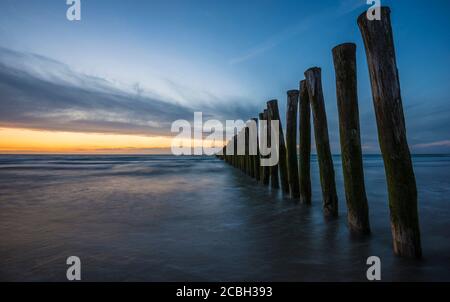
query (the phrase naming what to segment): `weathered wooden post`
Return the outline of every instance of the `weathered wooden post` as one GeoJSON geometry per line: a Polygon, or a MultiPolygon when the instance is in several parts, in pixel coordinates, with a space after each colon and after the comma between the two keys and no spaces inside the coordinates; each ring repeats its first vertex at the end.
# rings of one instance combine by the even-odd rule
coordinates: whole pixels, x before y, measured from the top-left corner
{"type": "Polygon", "coordinates": [[[227,148],[227,144],[224,148],[224,160],[227,164],[228,163],[228,159],[227,148]]]}
{"type": "MultiPolygon", "coordinates": [[[[236,153],[237,155],[237,168],[242,171],[243,170],[242,161],[242,155],[241,151],[243,147],[241,146],[243,145],[238,145],[238,152],[236,153]]],[[[242,144],[242,131],[239,131],[237,135],[237,144],[242,144]]]]}
{"type": "Polygon", "coordinates": [[[279,163],[278,165],[280,169],[280,173],[281,187],[283,192],[289,193],[289,187],[287,167],[287,161],[286,146],[284,141],[284,137],[278,106],[278,100],[272,100],[267,103],[269,110],[270,120],[273,121],[278,120],[279,126],[279,142],[275,142],[278,144],[279,159],[279,163]]]}
{"type": "Polygon", "coordinates": [[[256,155],[253,155],[253,166],[254,170],[253,174],[255,179],[259,182],[260,178],[260,157],[259,146],[258,127],[258,118],[255,118],[251,119],[255,122],[256,128],[257,129],[253,129],[257,132],[255,133],[256,137],[256,155]]]}
{"type": "Polygon", "coordinates": [[[256,151],[254,147],[254,141],[251,141],[255,139],[254,136],[255,133],[253,133],[254,129],[253,128],[253,119],[251,119],[249,125],[249,153],[250,169],[249,173],[250,177],[255,178],[255,155],[254,155],[256,151]]]}
{"type": "Polygon", "coordinates": [[[351,231],[356,233],[365,234],[370,233],[370,228],[368,210],[368,205],[365,187],[363,167],[363,163],[361,143],[357,88],[356,51],[356,45],[353,43],[346,43],[337,46],[333,50],[333,55],[336,78],[336,85],[337,101],[339,116],[339,122],[341,153],[345,190],[348,213],[348,224],[351,231]]]}
{"type": "Polygon", "coordinates": [[[233,166],[236,167],[237,167],[237,137],[235,134],[233,137],[234,152],[233,155],[233,166]]]}
{"type": "Polygon", "coordinates": [[[249,171],[249,162],[248,158],[249,150],[248,139],[249,135],[248,132],[248,128],[246,127],[244,127],[243,132],[244,130],[245,144],[245,168],[244,173],[248,175],[249,171]]]}
{"type": "Polygon", "coordinates": [[[321,68],[314,67],[305,71],[305,77],[307,82],[308,92],[312,109],[317,153],[319,165],[323,199],[323,207],[325,216],[333,217],[338,216],[338,199],[336,191],[334,167],[329,141],[327,120],[323,95],[321,79],[321,68]]]}
{"type": "Polygon", "coordinates": [[[245,168],[244,170],[245,174],[249,175],[250,168],[249,165],[249,131],[248,127],[246,127],[242,130],[244,131],[245,143],[245,154],[244,156],[245,168]]]}
{"type": "Polygon", "coordinates": [[[245,140],[245,134],[243,130],[239,131],[238,137],[239,135],[238,142],[243,143],[243,146],[239,146],[241,147],[243,152],[240,152],[239,156],[239,171],[240,169],[243,173],[245,170],[245,156],[244,156],[245,152],[245,142],[242,142],[243,138],[243,135],[245,140]]]}
{"type": "Polygon", "coordinates": [[[253,162],[250,150],[250,130],[248,122],[245,128],[246,144],[246,174],[251,177],[252,177],[253,169],[253,162]]]}
{"type": "Polygon", "coordinates": [[[259,113],[258,134],[259,139],[258,140],[258,148],[259,166],[259,173],[260,179],[259,177],[259,182],[264,183],[264,168],[261,164],[261,161],[262,155],[260,151],[260,145],[262,141],[262,137],[259,136],[265,135],[265,133],[262,129],[262,125],[261,121],[265,120],[264,115],[264,113],[259,113]]]}
{"type": "Polygon", "coordinates": [[[419,258],[422,254],[417,201],[417,191],[415,177],[410,152],[407,141],[405,121],[403,110],[393,36],[390,17],[390,9],[386,7],[381,7],[381,20],[368,21],[364,12],[358,19],[358,24],[362,34],[365,46],[371,81],[372,91],[377,122],[379,142],[384,161],[387,182],[394,250],[396,254],[402,256],[419,258]]]}
{"type": "Polygon", "coordinates": [[[289,182],[290,192],[290,196],[293,198],[299,198],[300,194],[299,187],[298,162],[297,151],[297,124],[298,108],[299,90],[290,90],[288,92],[286,122],[286,139],[287,161],[288,178],[289,182]]]}
{"type": "MultiPolygon", "coordinates": [[[[263,119],[265,120],[267,125],[266,129],[264,129],[266,133],[263,132],[263,135],[266,135],[266,139],[267,147],[271,147],[271,138],[269,118],[268,110],[264,109],[263,115],[263,119]]],[[[263,168],[263,183],[264,185],[268,185],[270,184],[271,174],[272,170],[271,167],[265,166],[263,168]]],[[[276,179],[278,185],[278,175],[277,173],[276,179]]]]}
{"type": "Polygon", "coordinates": [[[304,80],[300,82],[300,101],[299,112],[300,116],[299,120],[300,126],[299,133],[300,131],[300,157],[299,161],[300,171],[300,202],[307,204],[311,204],[311,189],[310,166],[311,144],[311,125],[310,121],[311,113],[309,96],[306,81],[304,80]]]}
{"type": "MultiPolygon", "coordinates": [[[[279,189],[279,163],[277,163],[277,164],[270,167],[270,184],[273,189],[279,189]]],[[[271,128],[272,114],[268,104],[267,113],[267,119],[268,127],[267,125],[268,137],[268,147],[272,147],[273,144],[278,144],[272,138],[271,132],[271,128]]]]}

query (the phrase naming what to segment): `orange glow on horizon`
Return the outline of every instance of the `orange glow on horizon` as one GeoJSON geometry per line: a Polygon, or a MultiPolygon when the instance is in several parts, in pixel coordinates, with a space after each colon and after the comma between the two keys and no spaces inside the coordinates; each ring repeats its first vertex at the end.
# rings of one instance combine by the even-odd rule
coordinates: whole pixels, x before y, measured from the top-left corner
{"type": "MultiPolygon", "coordinates": [[[[168,136],[148,136],[121,134],[85,133],[25,129],[7,128],[0,128],[0,153],[5,154],[22,153],[84,153],[88,154],[93,153],[156,153],[170,153],[172,141],[172,137],[168,136]]],[[[208,146],[212,144],[206,141],[202,145],[208,146]]],[[[190,142],[194,147],[194,141],[190,142]]]]}

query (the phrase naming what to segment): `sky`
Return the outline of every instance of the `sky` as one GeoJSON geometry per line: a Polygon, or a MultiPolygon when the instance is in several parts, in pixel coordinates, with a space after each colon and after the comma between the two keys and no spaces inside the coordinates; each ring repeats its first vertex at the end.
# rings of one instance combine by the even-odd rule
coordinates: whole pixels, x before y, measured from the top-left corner
{"type": "MultiPolygon", "coordinates": [[[[357,17],[369,7],[364,0],[329,0],[313,1],[291,0],[81,0],[81,21],[71,22],[66,19],[66,0],[0,0],[0,153],[159,153],[171,146],[171,123],[178,119],[192,120],[195,111],[202,111],[205,119],[246,119],[257,117],[269,99],[278,99],[283,122],[288,89],[297,89],[305,70],[314,66],[322,67],[322,77],[332,153],[340,153],[334,70],[331,49],[340,43],[351,42],[357,43],[358,87],[363,151],[368,154],[379,153],[376,124],[364,47],[356,22],[357,17]]],[[[450,1],[384,0],[381,4],[390,6],[409,144],[413,153],[450,153],[450,89],[448,83],[450,76],[450,19],[447,15],[450,8],[450,1]]]]}

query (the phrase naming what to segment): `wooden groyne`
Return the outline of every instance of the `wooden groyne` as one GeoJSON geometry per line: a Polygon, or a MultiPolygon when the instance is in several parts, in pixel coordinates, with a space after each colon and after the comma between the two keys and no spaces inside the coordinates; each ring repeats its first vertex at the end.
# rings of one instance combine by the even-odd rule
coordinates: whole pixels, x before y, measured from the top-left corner
{"type": "MultiPolygon", "coordinates": [[[[284,137],[277,100],[267,101],[267,106],[257,119],[251,120],[259,126],[256,135],[256,148],[251,148],[249,143],[251,131],[248,125],[227,143],[218,157],[255,179],[262,185],[287,193],[293,199],[305,204],[311,204],[311,116],[312,114],[322,194],[323,212],[326,217],[338,217],[338,199],[336,189],[334,165],[329,140],[328,126],[322,87],[321,69],[317,66],[304,71],[305,79],[300,81],[299,89],[288,90],[286,120],[286,137],[284,137]],[[269,148],[275,145],[279,160],[269,167],[261,164],[271,155],[263,154],[262,146],[266,143],[269,148]],[[279,129],[279,135],[272,138],[271,121],[275,122],[279,129]],[[243,138],[245,150],[240,153],[238,144],[243,138]],[[297,118],[299,122],[299,130],[297,135],[297,118]],[[297,140],[299,144],[299,152],[297,152],[297,140]]],[[[359,17],[357,22],[363,38],[369,71],[380,147],[384,161],[387,184],[394,253],[400,256],[419,259],[422,255],[420,234],[416,184],[412,162],[407,140],[400,88],[389,7],[381,7],[381,20],[368,20],[365,12],[359,17]]],[[[332,53],[335,70],[341,153],[347,211],[349,231],[367,235],[371,232],[369,220],[369,203],[367,199],[364,177],[357,90],[356,53],[357,49],[355,43],[344,43],[333,48],[332,53]]]]}
{"type": "Polygon", "coordinates": [[[366,234],[370,233],[369,217],[368,210],[368,203],[366,195],[364,178],[362,150],[361,143],[357,88],[356,55],[356,45],[353,43],[347,43],[336,46],[333,50],[333,56],[335,68],[336,80],[336,88],[339,122],[341,153],[344,181],[348,213],[347,213],[349,229],[356,233],[366,234]]]}
{"type": "Polygon", "coordinates": [[[308,90],[307,89],[307,84],[305,80],[300,82],[300,91],[299,100],[300,104],[299,109],[300,113],[299,124],[300,130],[299,128],[300,135],[299,139],[300,149],[299,163],[300,169],[299,177],[300,187],[300,202],[307,204],[311,204],[311,187],[310,168],[311,146],[311,128],[310,119],[311,113],[308,90]]]}
{"type": "MultiPolygon", "coordinates": [[[[279,174],[280,176],[281,188],[285,193],[289,193],[289,188],[287,166],[287,159],[286,148],[282,125],[278,107],[278,100],[272,100],[267,103],[269,115],[269,120],[278,122],[279,131],[278,140],[275,144],[278,151],[278,155],[279,161],[278,165],[280,173],[279,174]]],[[[273,178],[278,173],[278,169],[277,172],[272,174],[273,178]]]]}
{"type": "Polygon", "coordinates": [[[362,14],[358,19],[358,24],[362,34],[365,46],[370,77],[381,152],[383,156],[387,181],[394,250],[396,254],[408,257],[422,257],[417,202],[417,187],[410,152],[407,141],[404,115],[400,90],[400,83],[396,60],[393,36],[390,17],[390,9],[386,7],[381,7],[381,20],[376,22],[369,21],[362,14]]]}
{"type": "Polygon", "coordinates": [[[320,68],[314,67],[306,71],[305,75],[313,118],[314,129],[318,162],[319,162],[320,179],[322,190],[323,206],[324,214],[329,217],[334,217],[338,215],[338,199],[336,189],[334,168],[332,156],[329,142],[328,127],[323,94],[320,68]]]}
{"type": "Polygon", "coordinates": [[[297,144],[297,119],[299,96],[299,90],[291,90],[286,94],[288,95],[287,102],[286,127],[286,141],[287,163],[287,168],[290,193],[291,198],[300,198],[299,180],[298,169],[297,144]]]}

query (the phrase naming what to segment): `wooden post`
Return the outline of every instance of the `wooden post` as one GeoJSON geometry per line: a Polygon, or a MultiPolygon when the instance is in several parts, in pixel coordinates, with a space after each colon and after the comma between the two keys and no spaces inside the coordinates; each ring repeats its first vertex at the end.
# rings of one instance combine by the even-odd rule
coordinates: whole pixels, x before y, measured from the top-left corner
{"type": "MultiPolygon", "coordinates": [[[[263,133],[263,135],[266,135],[266,139],[267,145],[269,148],[271,144],[271,138],[270,127],[268,110],[266,109],[265,108],[263,115],[263,119],[267,122],[267,126],[266,131],[268,133],[263,133]]],[[[265,185],[269,185],[270,183],[271,175],[271,171],[272,171],[271,167],[265,166],[263,168],[263,184],[265,185]]],[[[278,182],[278,174],[276,178],[277,180],[277,184],[278,182]]]]}
{"type": "Polygon", "coordinates": [[[311,144],[311,125],[310,121],[311,113],[309,97],[306,81],[304,80],[300,82],[300,105],[299,112],[300,116],[299,120],[300,126],[299,133],[300,131],[300,164],[299,162],[300,170],[300,203],[311,204],[311,189],[310,166],[311,144]]]}
{"type": "Polygon", "coordinates": [[[286,122],[286,139],[287,161],[288,178],[289,182],[290,192],[290,196],[293,198],[299,198],[300,194],[299,187],[298,162],[297,151],[297,124],[298,108],[299,90],[290,90],[288,92],[286,122]]]}
{"type": "Polygon", "coordinates": [[[250,130],[247,123],[245,129],[244,127],[245,131],[246,151],[246,171],[245,171],[248,176],[253,177],[254,170],[253,169],[253,161],[252,157],[250,153],[250,130]]]}
{"type": "Polygon", "coordinates": [[[289,193],[288,173],[287,170],[286,146],[284,141],[284,137],[278,106],[278,100],[272,100],[267,103],[269,110],[270,120],[278,120],[279,124],[279,140],[278,144],[279,156],[279,164],[276,166],[280,168],[280,173],[281,187],[284,192],[289,193]]]}
{"type": "Polygon", "coordinates": [[[253,166],[254,170],[253,175],[255,179],[259,182],[260,178],[260,159],[259,147],[258,128],[258,118],[254,118],[252,119],[255,123],[256,127],[256,155],[253,155],[253,166]]]}
{"type": "Polygon", "coordinates": [[[321,79],[321,69],[316,67],[307,70],[305,74],[313,115],[314,129],[317,153],[319,163],[321,186],[322,186],[323,206],[325,216],[333,217],[338,216],[338,199],[336,191],[335,178],[333,162],[329,141],[327,120],[323,95],[321,79]]]}
{"type": "Polygon", "coordinates": [[[224,149],[224,160],[227,164],[228,162],[229,157],[228,159],[227,149],[227,146],[225,146],[224,149]]]}
{"type": "Polygon", "coordinates": [[[248,137],[248,141],[247,143],[249,146],[248,160],[249,164],[249,168],[248,175],[252,178],[256,177],[255,176],[254,159],[254,155],[252,155],[252,150],[250,146],[251,145],[250,138],[251,138],[250,134],[250,130],[251,129],[247,128],[247,132],[249,133],[248,137]]]}
{"type": "Polygon", "coordinates": [[[352,43],[346,43],[338,46],[333,49],[333,55],[336,78],[336,85],[337,101],[339,116],[339,122],[341,153],[346,199],[348,211],[348,224],[351,231],[356,233],[365,234],[369,234],[370,230],[367,199],[364,180],[363,163],[361,143],[357,88],[356,51],[356,45],[352,43]]]}
{"type": "Polygon", "coordinates": [[[381,7],[381,20],[369,21],[363,13],[358,19],[358,24],[362,34],[365,46],[371,81],[372,91],[377,122],[379,142],[384,161],[387,182],[394,250],[397,255],[418,258],[422,256],[418,211],[416,182],[410,152],[407,141],[405,121],[403,110],[393,36],[390,17],[390,9],[386,7],[381,7]]]}
{"type": "Polygon", "coordinates": [[[249,175],[250,168],[249,167],[248,153],[249,149],[248,140],[249,135],[248,134],[248,130],[247,125],[244,129],[245,137],[245,170],[245,174],[249,175]]]}
{"type": "Polygon", "coordinates": [[[235,136],[237,135],[233,136],[234,148],[233,161],[233,165],[236,169],[237,165],[237,136],[235,136]]]}
{"type": "MultiPolygon", "coordinates": [[[[275,189],[279,189],[279,163],[275,165],[270,167],[270,183],[272,188],[275,189]]],[[[276,142],[272,141],[271,130],[272,113],[268,105],[267,114],[267,119],[268,127],[267,125],[268,135],[268,145],[270,148],[274,144],[276,144],[276,142]]]]}
{"type": "MultiPolygon", "coordinates": [[[[264,135],[266,134],[258,130],[258,137],[259,137],[258,144],[258,148],[259,166],[259,173],[260,179],[259,177],[259,182],[264,183],[264,168],[265,167],[261,166],[261,159],[262,157],[259,146],[262,138],[260,138],[259,135],[264,135]]],[[[265,120],[264,115],[264,113],[259,113],[259,120],[258,129],[260,129],[261,125],[261,121],[265,120]]]]}
{"type": "MultiPolygon", "coordinates": [[[[237,155],[237,168],[242,171],[243,171],[243,163],[242,159],[243,157],[240,153],[236,153],[237,155]]],[[[239,131],[237,135],[237,143],[239,143],[242,139],[242,131],[239,131]]],[[[240,148],[237,149],[240,151],[240,148]]],[[[241,147],[242,149],[242,146],[241,147]]]]}
{"type": "Polygon", "coordinates": [[[245,172],[245,132],[242,128],[240,132],[240,134],[241,141],[242,141],[244,137],[244,143],[243,141],[244,147],[244,154],[242,154],[238,157],[240,157],[240,170],[243,172],[245,172]]]}
{"type": "Polygon", "coordinates": [[[250,175],[250,168],[249,151],[249,128],[247,127],[244,128],[245,142],[245,171],[244,169],[245,174],[250,175]]]}

